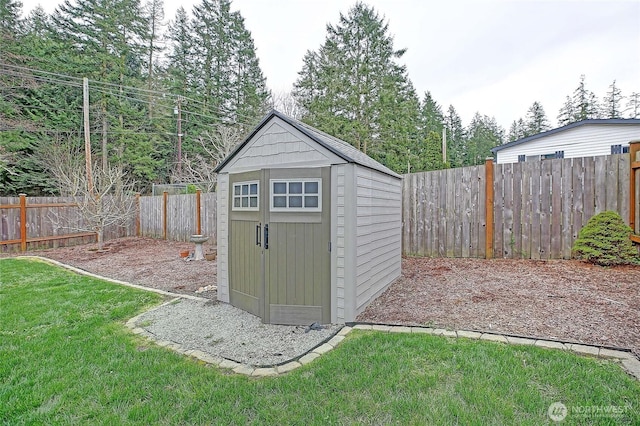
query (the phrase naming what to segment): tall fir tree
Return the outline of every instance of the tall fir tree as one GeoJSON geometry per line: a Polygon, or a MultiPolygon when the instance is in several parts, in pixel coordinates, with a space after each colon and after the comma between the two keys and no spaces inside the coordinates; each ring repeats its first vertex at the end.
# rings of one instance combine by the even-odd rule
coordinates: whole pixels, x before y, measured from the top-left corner
{"type": "Polygon", "coordinates": [[[628,118],[633,118],[635,119],[640,118],[640,92],[634,92],[627,98],[629,99],[626,105],[626,109],[628,118]]]}
{"type": "Polygon", "coordinates": [[[585,75],[581,75],[579,85],[574,91],[572,100],[575,110],[572,122],[580,121],[582,120],[599,118],[599,106],[595,94],[586,88],[585,79],[585,75]]]}
{"type": "Polygon", "coordinates": [[[431,93],[428,90],[425,94],[420,106],[420,126],[425,137],[431,132],[441,133],[444,126],[444,116],[441,107],[432,97],[431,93]]]}
{"type": "Polygon", "coordinates": [[[22,2],[17,0],[0,0],[0,63],[13,63],[17,60],[16,56],[17,52],[15,51],[18,46],[17,42],[21,35],[23,28],[23,20],[21,19],[22,9],[22,2]]]}
{"type": "Polygon", "coordinates": [[[464,126],[463,128],[462,120],[453,106],[454,105],[450,105],[445,116],[446,129],[447,135],[447,143],[448,161],[451,167],[461,167],[465,165],[466,140],[464,126]]]}
{"type": "Polygon", "coordinates": [[[470,124],[467,129],[466,149],[464,153],[464,166],[479,165],[484,163],[487,158],[492,156],[491,149],[502,144],[504,131],[497,123],[495,118],[481,115],[477,112],[472,119],[470,124]]]}
{"type": "Polygon", "coordinates": [[[543,107],[539,102],[535,101],[530,107],[527,112],[525,124],[525,136],[531,136],[536,134],[541,133],[550,129],[550,125],[547,117],[543,107]]]}
{"type": "Polygon", "coordinates": [[[194,62],[192,81],[196,86],[196,92],[206,111],[227,123],[243,123],[250,126],[265,112],[268,95],[265,79],[260,68],[251,34],[245,27],[243,18],[239,11],[231,11],[231,2],[227,0],[204,0],[194,7],[192,24],[194,36],[191,46],[194,62]]]}
{"type": "Polygon", "coordinates": [[[606,94],[603,101],[603,105],[602,112],[603,118],[613,119],[622,118],[623,116],[623,110],[621,105],[623,98],[621,90],[616,86],[616,81],[615,79],[609,87],[609,90],[606,94]]]}
{"type": "Polygon", "coordinates": [[[564,126],[570,124],[575,121],[576,113],[576,109],[574,105],[573,100],[570,96],[566,96],[565,101],[558,113],[557,119],[560,126],[564,126]]]}
{"type": "Polygon", "coordinates": [[[521,139],[527,136],[526,125],[523,119],[519,118],[518,120],[514,120],[511,125],[507,137],[507,142],[509,142],[521,139]]]}
{"type": "Polygon", "coordinates": [[[316,51],[308,51],[303,58],[303,67],[295,84],[294,97],[302,109],[303,121],[346,141],[396,171],[406,171],[409,153],[420,151],[419,122],[419,101],[405,67],[397,62],[405,53],[404,49],[396,50],[386,22],[373,8],[358,2],[345,15],[341,13],[338,24],[327,26],[327,36],[323,45],[316,51]]]}

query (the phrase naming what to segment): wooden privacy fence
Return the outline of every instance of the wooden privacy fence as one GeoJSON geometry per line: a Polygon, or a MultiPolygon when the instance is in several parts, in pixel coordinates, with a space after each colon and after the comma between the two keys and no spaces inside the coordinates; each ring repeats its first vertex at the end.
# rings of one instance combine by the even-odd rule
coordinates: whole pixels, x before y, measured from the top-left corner
{"type": "Polygon", "coordinates": [[[140,197],[139,204],[139,230],[138,235],[181,241],[189,241],[190,236],[196,234],[202,234],[210,237],[209,243],[215,244],[217,240],[216,223],[217,204],[216,193],[202,193],[198,190],[196,194],[170,195],[165,191],[162,196],[148,196],[140,197]]]}
{"type": "MultiPolygon", "coordinates": [[[[85,222],[80,213],[73,197],[29,197],[22,194],[18,197],[0,197],[0,249],[25,251],[29,248],[47,248],[86,243],[95,241],[96,232],[74,231],[78,229],[86,229],[85,222]],[[60,225],[56,218],[65,217],[64,224],[75,224],[71,227],[60,225]]],[[[120,237],[133,235],[135,228],[133,222],[126,227],[111,227],[105,230],[105,240],[120,237]]]]}
{"type": "Polygon", "coordinates": [[[638,224],[638,211],[632,212],[630,208],[630,165],[629,154],[607,156],[549,160],[496,165],[489,161],[486,165],[404,175],[403,187],[403,253],[408,254],[449,257],[493,257],[537,259],[571,258],[571,248],[580,230],[594,214],[607,210],[617,211],[627,222],[638,224]],[[635,220],[628,220],[633,212],[635,220]]]}

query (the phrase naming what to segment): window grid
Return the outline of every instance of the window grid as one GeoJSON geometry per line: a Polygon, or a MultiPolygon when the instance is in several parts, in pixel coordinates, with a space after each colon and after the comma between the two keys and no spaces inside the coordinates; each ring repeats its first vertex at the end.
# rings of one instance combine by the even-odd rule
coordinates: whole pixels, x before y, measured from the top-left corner
{"type": "Polygon", "coordinates": [[[233,184],[233,199],[232,210],[241,211],[259,211],[259,181],[248,181],[246,182],[238,182],[233,184]]]}
{"type": "Polygon", "coordinates": [[[321,198],[322,192],[321,179],[272,179],[270,182],[271,195],[270,193],[270,207],[271,211],[279,212],[318,212],[322,211],[322,203],[321,198]]]}

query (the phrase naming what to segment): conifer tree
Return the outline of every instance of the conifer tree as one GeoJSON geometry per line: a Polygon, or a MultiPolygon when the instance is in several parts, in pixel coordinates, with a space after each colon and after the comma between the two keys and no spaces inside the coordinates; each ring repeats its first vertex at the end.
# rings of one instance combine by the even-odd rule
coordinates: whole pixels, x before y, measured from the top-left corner
{"type": "Polygon", "coordinates": [[[448,155],[448,161],[452,167],[461,167],[465,165],[465,160],[466,144],[465,131],[460,117],[454,107],[450,104],[445,119],[447,135],[448,155]]]}
{"type": "Polygon", "coordinates": [[[535,101],[530,107],[528,111],[526,116],[525,129],[525,137],[534,135],[546,131],[550,129],[550,125],[543,107],[539,102],[535,101]]]}
{"type": "Polygon", "coordinates": [[[609,87],[610,90],[607,93],[604,98],[603,107],[603,118],[615,119],[623,117],[623,113],[622,109],[621,104],[623,98],[621,90],[616,86],[616,81],[615,79],[609,87]]]}
{"type": "Polygon", "coordinates": [[[502,144],[504,130],[497,124],[495,118],[481,115],[477,112],[472,119],[470,124],[466,132],[467,136],[466,147],[464,154],[464,161],[463,165],[467,166],[483,164],[487,158],[492,156],[491,149],[502,144]]]}
{"type": "Polygon", "coordinates": [[[397,62],[405,53],[405,49],[395,50],[393,37],[389,35],[389,25],[373,8],[358,2],[346,14],[341,14],[337,24],[327,26],[327,38],[317,51],[308,51],[303,58],[303,67],[295,84],[294,97],[302,109],[303,121],[346,141],[396,171],[406,171],[409,154],[420,150],[419,119],[419,101],[405,67],[397,62]]]}

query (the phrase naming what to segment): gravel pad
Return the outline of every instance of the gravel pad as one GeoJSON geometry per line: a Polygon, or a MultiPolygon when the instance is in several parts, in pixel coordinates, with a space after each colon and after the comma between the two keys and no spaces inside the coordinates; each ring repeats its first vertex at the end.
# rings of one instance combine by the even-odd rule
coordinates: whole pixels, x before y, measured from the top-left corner
{"type": "Polygon", "coordinates": [[[308,326],[291,326],[263,324],[260,318],[225,303],[180,299],[143,314],[138,319],[136,325],[155,335],[160,340],[167,340],[180,344],[186,349],[198,350],[238,362],[255,366],[268,366],[282,363],[301,356],[335,334],[341,327],[337,325],[326,325],[318,330],[312,329],[307,332],[308,326]]]}

